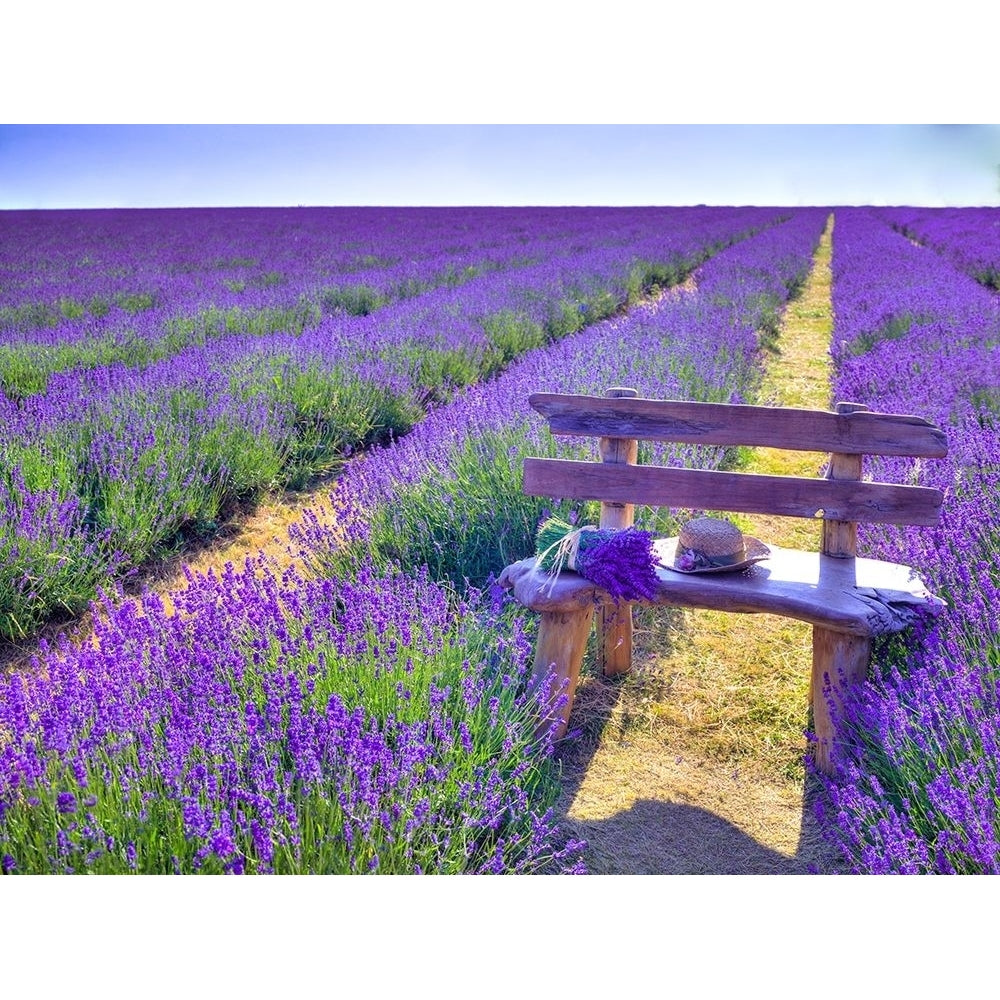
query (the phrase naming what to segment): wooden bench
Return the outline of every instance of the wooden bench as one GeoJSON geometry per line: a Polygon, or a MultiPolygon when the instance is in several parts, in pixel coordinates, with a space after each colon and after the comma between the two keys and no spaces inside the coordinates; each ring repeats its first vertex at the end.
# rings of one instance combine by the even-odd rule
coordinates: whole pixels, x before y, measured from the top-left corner
{"type": "MultiPolygon", "coordinates": [[[[843,686],[866,677],[874,637],[904,630],[920,613],[939,611],[945,603],[931,594],[911,567],[857,556],[857,522],[930,525],[938,523],[943,494],[931,488],[862,481],[863,455],[939,458],[948,454],[942,430],[919,417],[876,413],[857,403],[840,403],[832,411],[642,399],[632,389],[614,388],[605,397],[543,393],[530,395],[529,404],[547,418],[553,435],[599,436],[601,463],[532,458],[524,461],[524,492],[532,496],[601,501],[600,528],[624,528],[633,524],[634,504],[700,511],[758,513],[822,519],[819,549],[813,553],[772,546],[769,558],[740,573],[690,574],[660,568],[656,605],[782,615],[813,624],[812,705],[816,763],[829,774],[831,742],[836,739],[830,704],[843,686]],[[831,454],[824,478],[774,476],[636,465],[639,440],[730,446],[745,445],[831,454]]],[[[598,659],[605,675],[629,672],[632,658],[632,605],[619,602],[579,575],[565,570],[555,579],[536,567],[534,556],[504,568],[499,581],[521,603],[541,614],[534,668],[539,679],[553,670],[568,698],[559,709],[555,693],[545,725],[556,724],[558,736],[564,735],[595,609],[599,625],[598,659]]]]}

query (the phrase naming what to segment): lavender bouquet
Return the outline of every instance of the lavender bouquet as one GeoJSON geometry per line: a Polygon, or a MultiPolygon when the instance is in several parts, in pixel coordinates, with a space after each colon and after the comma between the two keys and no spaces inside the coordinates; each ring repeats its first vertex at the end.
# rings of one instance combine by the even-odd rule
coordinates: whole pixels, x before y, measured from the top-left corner
{"type": "Polygon", "coordinates": [[[656,572],[657,560],[652,551],[653,533],[632,527],[621,529],[602,529],[589,525],[578,528],[556,517],[551,517],[542,522],[536,536],[536,561],[538,566],[550,573],[553,581],[563,567],[572,570],[606,591],[617,600],[653,599],[658,585],[656,572]]]}

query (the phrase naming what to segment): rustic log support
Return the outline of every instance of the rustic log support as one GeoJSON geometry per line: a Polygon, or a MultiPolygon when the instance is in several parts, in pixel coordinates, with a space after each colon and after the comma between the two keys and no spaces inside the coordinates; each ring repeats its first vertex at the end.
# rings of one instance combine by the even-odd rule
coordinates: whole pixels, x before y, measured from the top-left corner
{"type": "Polygon", "coordinates": [[[537,731],[539,735],[549,729],[555,719],[560,720],[554,737],[561,738],[566,732],[581,666],[593,618],[593,605],[582,610],[565,612],[545,612],[541,613],[534,663],[535,684],[544,684],[550,675],[554,675],[551,690],[537,731]],[[565,693],[566,702],[559,708],[559,700],[565,693]]]}
{"type": "MultiPolygon", "coordinates": [[[[822,530],[821,549],[822,554],[838,558],[854,558],[857,554],[857,522],[830,519],[823,522],[822,530]]],[[[862,477],[862,456],[858,454],[831,453],[826,476],[826,480],[845,481],[860,481],[862,477]]],[[[845,415],[857,412],[867,412],[868,408],[862,404],[839,402],[835,408],[837,415],[845,415]]]]}
{"type": "MultiPolygon", "coordinates": [[[[813,659],[810,688],[815,737],[814,758],[819,770],[828,775],[832,773],[831,756],[833,742],[837,739],[836,720],[842,703],[841,692],[850,685],[866,678],[872,649],[872,639],[832,631],[814,624],[813,633],[813,659]]],[[[855,561],[857,554],[857,526],[855,522],[831,519],[823,521],[820,552],[823,556],[855,561]]],[[[831,452],[826,476],[828,480],[860,481],[862,477],[862,455],[831,452]]],[[[834,407],[838,416],[867,411],[867,407],[858,403],[840,402],[834,407]]]]}
{"type": "Polygon", "coordinates": [[[821,773],[832,775],[831,757],[833,744],[839,737],[836,724],[843,702],[843,692],[851,686],[865,680],[870,662],[872,646],[872,638],[832,631],[820,626],[813,626],[813,657],[811,683],[811,695],[815,741],[813,749],[815,763],[821,773]]]}
{"type": "MultiPolygon", "coordinates": [[[[603,675],[612,676],[628,673],[631,669],[633,629],[632,608],[629,602],[620,601],[616,604],[603,604],[599,612],[599,638],[598,659],[603,675]]],[[[638,441],[634,438],[600,437],[599,449],[602,462],[606,465],[636,465],[638,456],[638,441]]],[[[600,527],[619,530],[631,527],[634,522],[634,503],[602,502],[601,507],[600,527]]],[[[632,388],[614,387],[605,393],[608,398],[635,398],[639,394],[632,388]]]]}

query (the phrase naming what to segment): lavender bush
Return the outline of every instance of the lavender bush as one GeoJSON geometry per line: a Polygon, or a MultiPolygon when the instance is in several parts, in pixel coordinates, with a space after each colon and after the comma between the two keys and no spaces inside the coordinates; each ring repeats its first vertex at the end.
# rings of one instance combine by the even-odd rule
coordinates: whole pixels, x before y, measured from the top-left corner
{"type": "Polygon", "coordinates": [[[43,651],[44,666],[0,681],[0,867],[6,873],[367,873],[492,873],[579,868],[577,843],[560,843],[548,809],[559,786],[548,761],[551,745],[545,734],[536,739],[537,693],[528,684],[530,647],[521,631],[481,594],[451,595],[422,576],[378,575],[364,567],[353,580],[304,581],[288,573],[280,581],[262,564],[249,561],[243,570],[192,579],[170,615],[156,596],[102,602],[91,642],[43,651]]]}
{"type": "Polygon", "coordinates": [[[927,246],[942,254],[985,286],[994,290],[1000,290],[1000,216],[994,208],[957,208],[935,209],[896,208],[883,210],[882,216],[898,231],[911,240],[927,246]]]}

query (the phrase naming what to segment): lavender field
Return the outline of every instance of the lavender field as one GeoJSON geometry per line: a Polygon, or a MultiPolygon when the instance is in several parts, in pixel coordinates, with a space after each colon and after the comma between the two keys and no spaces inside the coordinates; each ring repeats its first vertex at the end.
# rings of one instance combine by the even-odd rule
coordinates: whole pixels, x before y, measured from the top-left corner
{"type": "MultiPolygon", "coordinates": [[[[535,528],[552,503],[522,496],[520,466],[526,454],[576,454],[588,444],[552,441],[525,403],[530,391],[589,391],[625,383],[652,397],[754,403],[784,307],[806,278],[831,209],[663,209],[235,210],[7,213],[0,215],[0,639],[21,643],[95,605],[93,637],[42,645],[31,666],[0,677],[0,867],[4,872],[473,873],[584,871],[583,846],[564,836],[552,811],[559,784],[551,739],[534,736],[535,707],[548,694],[529,685],[533,622],[492,586],[500,568],[531,552],[535,528]],[[159,554],[210,534],[235,505],[334,472],[337,479],[291,535],[302,566],[281,572],[262,557],[190,581],[169,605],[151,591],[126,598],[119,584],[159,554]]],[[[857,872],[998,870],[997,598],[1000,313],[993,274],[998,214],[834,209],[835,397],[937,420],[949,435],[949,460],[905,469],[902,477],[946,490],[941,528],[868,532],[865,552],[919,565],[950,607],[937,624],[878,652],[875,679],[847,707],[852,738],[820,800],[825,831],[857,872]]],[[[689,449],[679,457],[697,468],[738,460],[716,449],[689,449]]],[[[671,530],[673,511],[644,510],[640,520],[653,531],[671,530]]]]}
{"type": "Polygon", "coordinates": [[[1000,872],[1000,772],[998,768],[1000,637],[998,624],[1000,512],[1000,299],[981,271],[967,266],[969,219],[979,218],[985,230],[981,258],[997,261],[994,233],[1000,212],[937,212],[938,238],[926,248],[905,237],[873,210],[839,211],[834,267],[836,394],[880,409],[919,412],[947,430],[949,459],[905,470],[913,480],[941,487],[947,495],[940,526],[930,531],[870,530],[865,540],[871,549],[923,568],[936,590],[948,599],[950,612],[902,648],[886,648],[879,663],[879,683],[865,687],[848,710],[855,743],[843,749],[842,778],[828,788],[826,828],[859,872],[1000,872]]]}
{"type": "Polygon", "coordinates": [[[102,583],[121,576],[187,532],[208,533],[229,505],[277,485],[299,486],[339,466],[353,451],[407,432],[431,404],[445,402],[457,389],[494,374],[524,350],[557,340],[684,276],[714,251],[776,219],[775,210],[750,210],[663,213],[620,210],[541,213],[531,231],[520,213],[431,213],[425,226],[413,212],[301,212],[296,225],[282,212],[80,213],[12,213],[4,217],[0,351],[0,450],[6,474],[0,485],[0,639],[22,639],[54,615],[79,613],[102,583]]]}

